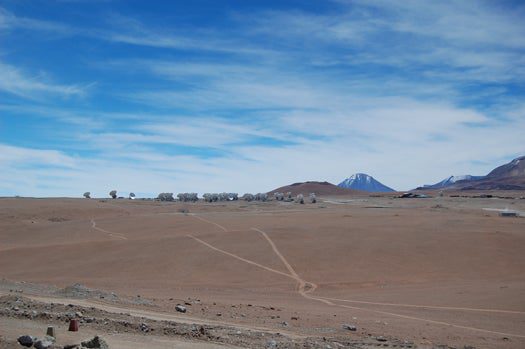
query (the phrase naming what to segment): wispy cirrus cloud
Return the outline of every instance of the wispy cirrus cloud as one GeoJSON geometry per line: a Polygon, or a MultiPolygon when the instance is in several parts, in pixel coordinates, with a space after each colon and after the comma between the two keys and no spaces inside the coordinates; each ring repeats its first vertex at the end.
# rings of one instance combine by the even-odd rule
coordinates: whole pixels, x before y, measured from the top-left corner
{"type": "Polygon", "coordinates": [[[15,30],[20,29],[37,31],[52,32],[56,34],[64,34],[70,35],[75,33],[72,27],[68,25],[53,21],[41,20],[29,17],[17,16],[4,8],[0,7],[0,30],[15,30]]]}
{"type": "Polygon", "coordinates": [[[58,84],[48,81],[45,77],[37,75],[30,75],[11,65],[0,62],[0,76],[3,76],[0,80],[0,91],[7,92],[19,96],[29,98],[38,98],[39,95],[46,94],[56,95],[66,97],[83,95],[89,86],[71,85],[58,84]]]}

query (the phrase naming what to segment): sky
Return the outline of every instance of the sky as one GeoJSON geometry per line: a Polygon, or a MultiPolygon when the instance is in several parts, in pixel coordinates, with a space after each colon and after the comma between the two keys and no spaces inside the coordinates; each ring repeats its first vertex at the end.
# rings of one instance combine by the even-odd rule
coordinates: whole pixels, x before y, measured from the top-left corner
{"type": "Polygon", "coordinates": [[[386,185],[402,191],[433,183],[452,175],[481,175],[525,153],[525,3],[521,1],[324,0],[290,1],[227,0],[221,1],[45,0],[0,0],[0,196],[80,196],[87,190],[95,196],[105,196],[114,188],[122,195],[155,196],[160,192],[264,192],[296,181],[317,180],[338,183],[356,172],[368,173],[386,185]]]}

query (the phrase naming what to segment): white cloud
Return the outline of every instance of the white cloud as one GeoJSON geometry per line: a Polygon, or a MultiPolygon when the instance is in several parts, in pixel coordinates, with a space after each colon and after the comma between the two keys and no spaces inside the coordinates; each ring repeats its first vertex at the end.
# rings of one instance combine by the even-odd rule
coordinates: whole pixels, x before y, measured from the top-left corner
{"type": "Polygon", "coordinates": [[[43,94],[52,94],[66,97],[84,94],[87,86],[71,85],[66,85],[58,84],[47,81],[42,77],[37,75],[31,76],[17,68],[11,65],[0,62],[0,91],[11,93],[20,96],[28,98],[37,98],[43,94]]]}
{"type": "Polygon", "coordinates": [[[38,31],[52,32],[56,34],[67,35],[74,34],[74,30],[68,26],[60,23],[50,21],[40,20],[32,18],[21,17],[17,16],[4,8],[0,7],[0,30],[24,29],[38,31]]]}

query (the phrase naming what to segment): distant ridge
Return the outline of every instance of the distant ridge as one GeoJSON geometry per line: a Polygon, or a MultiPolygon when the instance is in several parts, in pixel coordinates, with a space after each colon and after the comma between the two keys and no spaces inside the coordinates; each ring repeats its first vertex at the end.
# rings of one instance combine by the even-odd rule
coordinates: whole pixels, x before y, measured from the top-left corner
{"type": "Polygon", "coordinates": [[[363,191],[372,192],[394,192],[395,190],[381,183],[375,179],[371,176],[363,173],[356,173],[351,176],[338,184],[339,187],[347,189],[359,190],[363,191]]]}
{"type": "Polygon", "coordinates": [[[525,155],[512,160],[508,163],[500,166],[491,171],[485,176],[453,176],[433,185],[426,185],[416,189],[439,189],[472,190],[525,190],[525,155]]]}
{"type": "Polygon", "coordinates": [[[358,191],[339,187],[331,183],[324,181],[325,182],[313,181],[309,181],[305,182],[299,182],[277,188],[267,193],[272,195],[276,192],[280,192],[284,193],[291,192],[293,196],[303,193],[302,194],[306,195],[310,193],[314,193],[321,196],[340,195],[365,194],[362,192],[358,191]]]}
{"type": "Polygon", "coordinates": [[[461,175],[459,176],[451,176],[437,183],[430,185],[425,185],[421,188],[424,189],[441,189],[446,188],[451,186],[457,182],[461,181],[465,181],[478,180],[484,178],[484,176],[483,176],[461,175]]]}

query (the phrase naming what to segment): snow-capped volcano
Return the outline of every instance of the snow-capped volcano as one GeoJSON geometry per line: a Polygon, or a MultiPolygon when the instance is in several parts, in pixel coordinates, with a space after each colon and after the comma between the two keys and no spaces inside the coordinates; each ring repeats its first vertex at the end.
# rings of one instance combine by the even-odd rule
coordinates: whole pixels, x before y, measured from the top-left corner
{"type": "Polygon", "coordinates": [[[484,176],[461,175],[460,175],[458,176],[451,176],[435,184],[431,185],[424,185],[424,188],[433,189],[445,188],[450,186],[454,184],[459,181],[471,181],[480,179],[484,177],[484,176]]]}
{"type": "Polygon", "coordinates": [[[350,189],[366,191],[371,192],[391,192],[396,191],[391,188],[384,185],[378,181],[373,178],[373,177],[363,173],[354,174],[337,185],[340,187],[350,189]]]}

